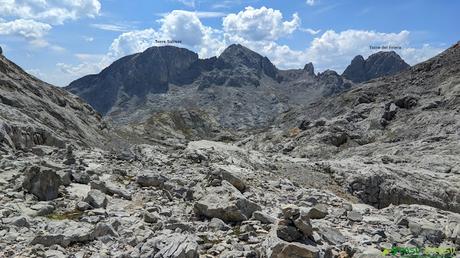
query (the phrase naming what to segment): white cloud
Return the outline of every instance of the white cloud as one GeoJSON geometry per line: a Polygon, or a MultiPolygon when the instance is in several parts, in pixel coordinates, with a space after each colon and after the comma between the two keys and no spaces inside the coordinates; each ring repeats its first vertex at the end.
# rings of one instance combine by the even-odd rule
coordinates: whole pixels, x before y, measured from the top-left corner
{"type": "Polygon", "coordinates": [[[57,63],[56,65],[60,71],[69,76],[73,78],[80,77],[90,74],[98,73],[103,67],[101,67],[101,61],[105,56],[103,55],[80,53],[74,55],[81,63],[77,65],[71,65],[63,63],[57,63]]]}
{"type": "Polygon", "coordinates": [[[242,11],[236,14],[230,14],[223,19],[223,30],[231,37],[238,37],[246,40],[259,41],[261,40],[266,41],[273,41],[290,34],[298,28],[300,24],[300,19],[297,13],[294,14],[291,21],[283,21],[283,16],[281,12],[270,8],[262,7],[258,9],[249,6],[242,11]]]}
{"type": "Polygon", "coordinates": [[[226,13],[222,12],[217,12],[201,11],[195,11],[196,15],[200,18],[208,18],[223,17],[227,15],[226,13]]]}
{"type": "Polygon", "coordinates": [[[9,22],[0,22],[0,35],[4,35],[21,36],[27,38],[40,38],[47,34],[52,27],[50,25],[32,20],[21,19],[17,19],[9,22]]]}
{"type": "Polygon", "coordinates": [[[189,7],[194,8],[196,7],[196,1],[194,0],[176,0],[179,2],[189,7]]]}
{"type": "Polygon", "coordinates": [[[44,80],[42,79],[47,77],[46,76],[40,69],[27,69],[26,72],[38,78],[44,80]]]}
{"type": "Polygon", "coordinates": [[[312,6],[315,5],[316,1],[317,0],[306,0],[307,5],[308,5],[312,6]]]}
{"type": "Polygon", "coordinates": [[[123,25],[113,24],[104,24],[99,23],[95,24],[91,24],[90,26],[94,28],[96,28],[102,30],[118,32],[126,32],[131,30],[131,28],[127,26],[123,25]]]}
{"type": "Polygon", "coordinates": [[[165,45],[162,43],[157,43],[157,40],[175,40],[183,42],[177,46],[193,49],[203,57],[207,57],[219,54],[224,49],[225,45],[223,41],[223,36],[221,32],[210,27],[203,25],[196,12],[192,12],[180,10],[174,10],[159,21],[161,25],[159,31],[152,28],[141,30],[137,30],[123,33],[112,42],[106,59],[114,60],[125,55],[141,52],[150,47],[154,46],[165,45]]]}
{"type": "Polygon", "coordinates": [[[81,17],[94,17],[100,14],[101,5],[99,0],[0,0],[0,16],[9,17],[16,17],[24,19],[30,19],[55,24],[62,24],[68,20],[75,20],[81,17]]]}
{"type": "Polygon", "coordinates": [[[316,35],[320,33],[322,31],[320,30],[316,30],[309,28],[305,28],[307,29],[303,28],[298,29],[304,32],[308,33],[312,35],[316,35]]]}
{"type": "Polygon", "coordinates": [[[172,39],[178,40],[182,40],[185,45],[194,46],[201,44],[203,39],[204,33],[204,27],[196,14],[192,12],[183,11],[179,10],[173,10],[169,15],[165,16],[162,22],[163,24],[161,28],[162,32],[167,35],[172,39]]]}
{"type": "Polygon", "coordinates": [[[322,70],[327,69],[334,69],[339,71],[343,70],[353,57],[359,54],[365,56],[371,55],[374,51],[370,49],[370,46],[378,46],[385,45],[400,46],[403,48],[408,48],[410,40],[408,31],[404,30],[398,33],[385,33],[372,31],[356,30],[347,30],[338,33],[332,30],[328,30],[319,37],[314,38],[310,46],[305,52],[307,57],[322,70]]]}
{"type": "Polygon", "coordinates": [[[87,42],[93,42],[94,40],[94,38],[89,36],[84,36],[82,37],[84,41],[85,40],[87,42]]]}
{"type": "Polygon", "coordinates": [[[144,30],[140,30],[127,32],[122,34],[113,41],[110,47],[106,58],[112,60],[127,55],[143,51],[149,47],[155,45],[155,40],[161,38],[158,32],[153,29],[148,29],[144,30]]]}
{"type": "Polygon", "coordinates": [[[412,65],[425,61],[434,56],[440,53],[446,49],[432,46],[428,44],[424,44],[423,46],[419,48],[409,47],[401,50],[400,53],[401,57],[408,63],[412,65]]]}
{"type": "MultiPolygon", "coordinates": [[[[227,14],[223,12],[219,12],[203,11],[196,11],[192,12],[195,13],[198,18],[210,18],[223,17],[227,15],[227,14]]],[[[160,16],[165,17],[169,15],[171,13],[159,13],[156,15],[160,16]]]]}
{"type": "Polygon", "coordinates": [[[100,14],[101,5],[99,0],[0,0],[0,35],[11,36],[19,36],[25,38],[30,46],[34,48],[48,48],[54,51],[61,52],[65,51],[65,49],[57,45],[49,43],[44,37],[52,29],[52,25],[61,24],[68,20],[75,20],[82,17],[94,17],[100,14]]]}

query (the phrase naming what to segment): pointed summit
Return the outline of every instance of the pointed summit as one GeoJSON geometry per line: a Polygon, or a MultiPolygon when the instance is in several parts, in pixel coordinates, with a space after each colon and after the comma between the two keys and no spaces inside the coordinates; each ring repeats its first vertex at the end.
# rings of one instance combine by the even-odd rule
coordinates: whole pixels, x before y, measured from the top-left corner
{"type": "Polygon", "coordinates": [[[356,56],[351,63],[346,69],[342,75],[346,78],[356,83],[367,81],[372,79],[384,76],[396,74],[409,68],[410,67],[396,52],[392,51],[382,51],[371,55],[366,60],[360,55],[356,56]]]}
{"type": "Polygon", "coordinates": [[[221,68],[235,68],[243,66],[249,68],[256,70],[259,74],[263,72],[270,77],[274,78],[276,77],[277,69],[270,61],[267,57],[264,57],[257,53],[239,44],[232,44],[224,50],[224,52],[219,56],[218,61],[218,66],[221,68]]]}
{"type": "Polygon", "coordinates": [[[310,63],[312,62],[308,63],[304,66],[303,70],[304,70],[310,75],[315,75],[314,71],[314,67],[312,63],[310,63]]]}

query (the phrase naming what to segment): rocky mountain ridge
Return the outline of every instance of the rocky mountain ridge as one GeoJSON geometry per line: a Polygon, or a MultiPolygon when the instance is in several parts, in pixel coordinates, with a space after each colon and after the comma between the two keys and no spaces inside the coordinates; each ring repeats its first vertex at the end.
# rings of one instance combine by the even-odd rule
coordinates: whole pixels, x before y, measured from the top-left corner
{"type": "Polygon", "coordinates": [[[210,117],[219,127],[235,129],[265,127],[279,114],[288,110],[291,105],[300,105],[306,103],[319,96],[335,94],[349,88],[353,85],[331,70],[315,76],[313,64],[306,65],[304,69],[282,71],[277,69],[268,59],[240,45],[230,45],[220,56],[202,60],[194,52],[174,47],[153,47],[144,52],[120,59],[97,75],[90,75],[71,83],[66,89],[78,95],[87,101],[117,125],[135,124],[150,121],[158,114],[170,112],[180,109],[192,110],[196,113],[203,114],[204,118],[210,117]]]}
{"type": "Polygon", "coordinates": [[[3,147],[13,149],[28,149],[36,145],[46,145],[60,147],[64,147],[67,142],[75,142],[80,145],[93,146],[104,140],[103,131],[105,124],[100,115],[89,105],[76,96],[60,88],[49,85],[28,74],[19,67],[7,59],[4,55],[0,55],[0,139],[3,147]]]}

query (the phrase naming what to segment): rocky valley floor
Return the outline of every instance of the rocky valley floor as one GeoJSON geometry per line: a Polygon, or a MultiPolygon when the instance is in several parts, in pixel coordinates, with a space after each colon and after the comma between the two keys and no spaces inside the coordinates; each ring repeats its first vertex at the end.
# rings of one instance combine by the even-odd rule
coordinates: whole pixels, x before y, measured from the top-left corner
{"type": "Polygon", "coordinates": [[[410,247],[443,247],[460,248],[460,215],[446,210],[415,204],[387,205],[378,209],[367,204],[335,182],[329,170],[317,162],[303,158],[295,158],[280,154],[271,154],[253,150],[235,144],[202,140],[171,146],[136,145],[129,152],[113,153],[97,149],[61,149],[43,146],[34,147],[31,152],[19,152],[1,155],[0,164],[0,257],[220,257],[378,257],[395,245],[410,247]]]}

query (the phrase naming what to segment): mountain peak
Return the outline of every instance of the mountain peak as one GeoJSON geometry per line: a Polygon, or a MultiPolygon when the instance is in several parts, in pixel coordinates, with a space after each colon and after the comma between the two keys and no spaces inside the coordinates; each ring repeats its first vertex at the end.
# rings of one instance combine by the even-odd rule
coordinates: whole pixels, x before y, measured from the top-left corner
{"type": "Polygon", "coordinates": [[[223,69],[228,68],[234,69],[238,67],[246,67],[255,70],[259,75],[264,73],[270,77],[274,78],[276,77],[277,69],[271,62],[267,57],[264,57],[252,50],[242,45],[238,44],[232,44],[224,50],[222,54],[218,57],[218,67],[223,69]]]}
{"type": "Polygon", "coordinates": [[[358,55],[356,56],[352,59],[352,63],[364,63],[365,61],[364,57],[362,55],[358,55]]]}
{"type": "Polygon", "coordinates": [[[240,44],[231,44],[225,49],[221,55],[225,53],[225,54],[229,53],[242,52],[254,53],[257,54],[257,53],[246,47],[240,44]]]}
{"type": "Polygon", "coordinates": [[[360,55],[356,56],[352,61],[350,65],[347,67],[342,75],[346,78],[356,83],[367,81],[378,77],[396,74],[411,67],[395,52],[393,51],[380,51],[369,56],[366,60],[360,55]]]}
{"type": "Polygon", "coordinates": [[[263,58],[262,56],[255,52],[239,44],[233,44],[231,45],[225,49],[219,57],[219,59],[230,65],[245,65],[250,67],[254,67],[259,60],[263,58]]]}

